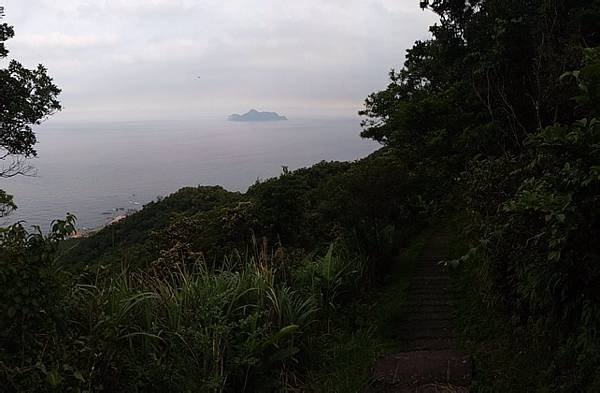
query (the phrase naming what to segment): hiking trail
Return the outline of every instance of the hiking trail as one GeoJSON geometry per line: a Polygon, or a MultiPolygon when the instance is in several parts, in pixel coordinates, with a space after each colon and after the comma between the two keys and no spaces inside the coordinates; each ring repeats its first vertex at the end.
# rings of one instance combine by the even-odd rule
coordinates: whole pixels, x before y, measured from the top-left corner
{"type": "Polygon", "coordinates": [[[450,246],[451,237],[443,233],[437,233],[430,237],[416,263],[415,273],[411,280],[406,303],[402,307],[402,320],[399,329],[401,339],[397,352],[385,354],[377,360],[372,370],[373,392],[390,393],[401,393],[468,392],[471,381],[472,367],[470,356],[458,349],[456,333],[453,322],[454,298],[457,293],[452,287],[447,268],[438,263],[447,258],[450,246]]]}

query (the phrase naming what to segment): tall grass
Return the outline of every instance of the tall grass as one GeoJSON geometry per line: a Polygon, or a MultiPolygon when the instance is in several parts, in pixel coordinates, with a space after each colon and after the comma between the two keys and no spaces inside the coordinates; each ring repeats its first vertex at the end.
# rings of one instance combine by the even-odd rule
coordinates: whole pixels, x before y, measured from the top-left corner
{"type": "Polygon", "coordinates": [[[65,301],[69,319],[64,329],[53,338],[52,358],[40,354],[38,361],[43,366],[49,388],[59,391],[190,391],[216,392],[287,391],[301,385],[314,357],[311,353],[321,351],[322,337],[328,333],[336,310],[349,299],[364,268],[362,259],[351,256],[340,243],[331,246],[323,255],[314,254],[309,258],[291,264],[280,248],[270,249],[266,243],[255,242],[250,252],[232,254],[219,268],[209,267],[202,258],[170,260],[143,271],[131,271],[124,265],[120,274],[98,272],[95,277],[88,277],[73,288],[65,301]]]}

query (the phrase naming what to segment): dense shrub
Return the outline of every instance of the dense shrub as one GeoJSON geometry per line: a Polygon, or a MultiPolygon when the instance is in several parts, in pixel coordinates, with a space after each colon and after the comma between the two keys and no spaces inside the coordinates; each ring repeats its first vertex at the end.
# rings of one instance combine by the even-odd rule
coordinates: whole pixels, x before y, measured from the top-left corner
{"type": "MultiPolygon", "coordinates": [[[[59,242],[74,230],[74,216],[68,216],[66,220],[58,220],[53,223],[51,232],[45,236],[39,231],[29,234],[20,223],[0,230],[0,308],[0,379],[6,387],[34,386],[43,383],[46,377],[53,378],[39,361],[42,355],[59,337],[58,332],[68,323],[63,301],[67,295],[68,289],[64,287],[67,278],[61,271],[55,260],[59,242]]],[[[49,352],[47,356],[53,359],[60,356],[60,352],[49,352]]]]}
{"type": "MultiPolygon", "coordinates": [[[[480,220],[482,241],[475,256],[479,277],[487,290],[487,300],[500,305],[533,334],[542,333],[547,341],[556,340],[551,346],[554,364],[552,380],[556,389],[596,390],[600,384],[600,377],[594,369],[600,344],[597,328],[600,324],[600,292],[597,284],[600,279],[600,250],[597,240],[600,234],[600,121],[595,118],[585,118],[568,125],[557,124],[547,127],[532,135],[526,140],[527,152],[520,157],[480,161],[472,166],[466,178],[468,186],[469,206],[480,220]]],[[[582,106],[577,110],[593,114],[598,106],[598,100],[593,95],[599,80],[600,59],[598,50],[588,50],[586,64],[581,73],[575,73],[582,92],[577,100],[582,106]]]]}
{"type": "Polygon", "coordinates": [[[123,220],[102,229],[92,236],[65,244],[65,253],[62,257],[64,262],[76,268],[82,268],[85,264],[92,265],[92,271],[97,264],[112,265],[115,260],[123,260],[138,266],[143,266],[156,258],[159,250],[151,235],[153,231],[158,232],[163,231],[178,217],[186,217],[197,213],[232,204],[241,200],[241,194],[227,191],[219,186],[200,186],[198,187],[185,187],[167,197],[148,203],[141,211],[131,215],[123,220]]]}
{"type": "Polygon", "coordinates": [[[214,269],[207,265],[201,255],[182,249],[175,253],[164,252],[159,260],[144,269],[122,266],[119,274],[99,268],[94,276],[59,274],[57,241],[73,230],[72,217],[64,221],[58,221],[49,235],[27,234],[19,224],[2,232],[2,284],[0,340],[0,375],[4,391],[140,391],[148,392],[179,391],[271,391],[297,386],[310,363],[301,360],[317,349],[323,332],[327,332],[338,308],[361,290],[358,285],[364,271],[364,262],[348,253],[342,244],[332,245],[325,255],[315,254],[291,264],[283,249],[273,249],[265,244],[255,244],[250,251],[233,253],[214,269]]]}
{"type": "MultiPolygon", "coordinates": [[[[4,237],[6,272],[19,270],[8,261],[21,254],[31,268],[27,274],[51,308],[39,314],[39,321],[30,336],[13,339],[25,331],[22,326],[3,325],[3,351],[2,371],[10,390],[109,391],[274,391],[301,385],[303,375],[320,360],[320,350],[345,306],[359,299],[372,281],[383,273],[384,259],[394,253],[415,227],[414,221],[432,207],[425,202],[432,194],[414,177],[404,176],[406,168],[393,152],[382,151],[355,163],[322,163],[255,184],[246,194],[230,193],[218,187],[187,188],[145,207],[142,211],[81,241],[70,240],[60,247],[58,241],[73,230],[73,219],[58,223],[51,235],[30,235],[20,226],[9,228],[4,237]],[[20,352],[21,366],[11,363],[20,352]],[[46,265],[32,263],[42,257],[46,265]]],[[[10,299],[3,299],[3,305],[10,307],[10,299]]]]}
{"type": "Polygon", "coordinates": [[[166,252],[174,253],[185,250],[202,255],[209,265],[218,264],[234,250],[246,250],[252,239],[266,239],[272,245],[279,244],[300,257],[314,250],[322,250],[338,238],[344,238],[353,244],[353,251],[358,254],[371,254],[374,260],[386,260],[403,245],[402,240],[415,231],[419,218],[431,213],[436,205],[432,202],[443,192],[438,187],[430,188],[431,179],[421,172],[421,176],[411,172],[394,151],[384,149],[356,162],[322,162],[310,167],[282,173],[279,177],[256,183],[244,194],[228,192],[219,187],[186,188],[160,201],[151,203],[140,212],[85,239],[72,242],[65,247],[64,262],[80,269],[87,265],[90,272],[94,272],[97,266],[117,267],[122,263],[142,268],[156,260],[166,252]]]}

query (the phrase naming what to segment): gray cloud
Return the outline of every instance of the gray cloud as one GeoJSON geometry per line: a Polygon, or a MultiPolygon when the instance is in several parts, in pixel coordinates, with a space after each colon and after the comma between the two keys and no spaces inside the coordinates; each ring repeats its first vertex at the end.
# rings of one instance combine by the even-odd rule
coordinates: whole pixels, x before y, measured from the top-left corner
{"type": "Polygon", "coordinates": [[[419,9],[417,0],[343,0],[288,2],[277,0],[112,0],[101,1],[5,0],[6,21],[15,26],[16,37],[7,44],[13,57],[31,66],[42,61],[63,90],[62,99],[65,109],[59,117],[66,119],[97,117],[107,119],[207,115],[223,115],[246,110],[249,106],[281,111],[290,114],[330,113],[352,115],[359,110],[366,95],[385,86],[389,69],[402,65],[404,52],[415,40],[428,37],[427,27],[435,21],[434,16],[419,9]]]}

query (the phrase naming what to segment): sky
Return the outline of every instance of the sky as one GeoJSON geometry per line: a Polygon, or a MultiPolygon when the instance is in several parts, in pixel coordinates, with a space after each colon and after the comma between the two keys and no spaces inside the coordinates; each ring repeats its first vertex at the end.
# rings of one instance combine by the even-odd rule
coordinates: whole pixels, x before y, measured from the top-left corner
{"type": "Polygon", "coordinates": [[[415,41],[429,37],[428,27],[436,21],[434,14],[420,9],[418,0],[131,0],[0,0],[5,9],[5,21],[15,27],[15,37],[5,44],[11,52],[9,56],[30,67],[43,63],[62,91],[60,98],[64,108],[56,117],[63,120],[137,120],[225,116],[231,113],[242,113],[252,108],[279,112],[288,116],[353,116],[360,110],[367,95],[386,87],[389,69],[402,67],[405,52],[415,41]]]}

